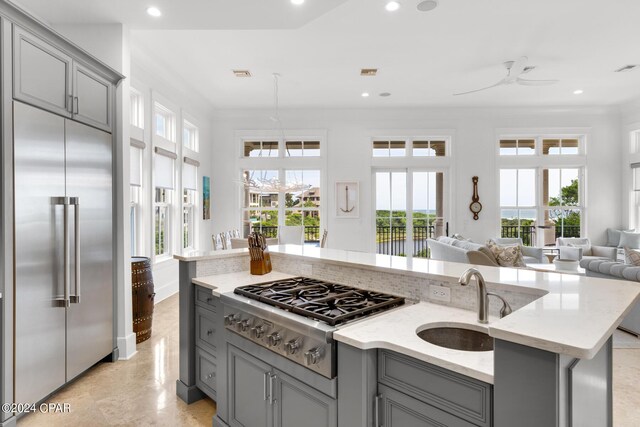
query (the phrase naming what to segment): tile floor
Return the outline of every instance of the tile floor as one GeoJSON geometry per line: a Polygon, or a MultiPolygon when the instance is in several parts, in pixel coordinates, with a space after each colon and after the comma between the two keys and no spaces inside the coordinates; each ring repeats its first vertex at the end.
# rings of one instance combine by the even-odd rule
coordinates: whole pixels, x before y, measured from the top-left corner
{"type": "MultiPolygon", "coordinates": [[[[216,407],[211,400],[205,399],[188,406],[175,395],[175,382],[178,376],[178,298],[176,295],[156,305],[152,338],[138,346],[138,352],[131,360],[99,364],[73,383],[50,398],[48,402],[67,403],[71,404],[71,414],[32,414],[21,419],[18,423],[19,427],[36,426],[147,426],[210,426],[216,407]]],[[[615,342],[618,348],[614,349],[614,427],[634,427],[640,425],[640,345],[634,345],[637,341],[630,335],[617,331],[615,342]]]]}

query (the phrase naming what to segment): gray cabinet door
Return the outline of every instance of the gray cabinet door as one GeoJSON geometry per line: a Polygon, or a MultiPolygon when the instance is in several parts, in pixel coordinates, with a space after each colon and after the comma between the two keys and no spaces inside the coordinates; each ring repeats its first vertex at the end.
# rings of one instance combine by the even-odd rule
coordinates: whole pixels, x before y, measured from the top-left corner
{"type": "Polygon", "coordinates": [[[14,59],[13,72],[14,98],[64,116],[71,117],[71,76],[72,58],[63,52],[14,24],[14,59]]]}
{"type": "Polygon", "coordinates": [[[105,79],[96,73],[81,64],[74,62],[73,67],[73,84],[74,88],[73,107],[73,118],[77,120],[104,130],[110,132],[112,127],[111,100],[112,85],[105,79]]]}
{"type": "Polygon", "coordinates": [[[473,427],[474,425],[470,423],[413,398],[391,388],[379,384],[379,390],[381,397],[380,419],[378,425],[384,427],[440,427],[444,426],[451,427],[473,427]]]}
{"type": "Polygon", "coordinates": [[[274,391],[274,427],[337,427],[337,401],[280,371],[274,370],[275,374],[274,391]]]}
{"type": "Polygon", "coordinates": [[[234,427],[270,427],[272,423],[272,414],[269,393],[269,386],[271,369],[269,365],[229,344],[227,361],[228,367],[228,378],[229,426],[234,427]]]}

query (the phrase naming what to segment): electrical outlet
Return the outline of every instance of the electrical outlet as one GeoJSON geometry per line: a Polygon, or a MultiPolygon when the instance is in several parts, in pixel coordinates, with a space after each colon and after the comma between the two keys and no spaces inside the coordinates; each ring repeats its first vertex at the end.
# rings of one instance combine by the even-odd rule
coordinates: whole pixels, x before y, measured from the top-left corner
{"type": "Polygon", "coordinates": [[[429,292],[429,299],[438,301],[447,302],[451,302],[451,290],[447,287],[434,285],[430,285],[429,292]]]}
{"type": "Polygon", "coordinates": [[[306,264],[302,263],[304,264],[300,264],[299,269],[300,267],[300,274],[303,276],[312,276],[312,265],[310,264],[306,264]]]}

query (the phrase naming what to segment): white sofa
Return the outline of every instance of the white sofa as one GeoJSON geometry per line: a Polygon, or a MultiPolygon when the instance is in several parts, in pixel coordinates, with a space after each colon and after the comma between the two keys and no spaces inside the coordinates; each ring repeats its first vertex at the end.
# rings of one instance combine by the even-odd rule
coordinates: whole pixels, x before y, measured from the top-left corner
{"type": "Polygon", "coordinates": [[[591,245],[589,238],[562,238],[558,237],[556,241],[556,245],[558,249],[560,259],[580,260],[585,259],[591,260],[600,259],[616,260],[617,254],[617,248],[613,247],[591,245]]]}
{"type": "MultiPolygon", "coordinates": [[[[483,244],[441,236],[437,240],[431,239],[427,239],[427,244],[430,250],[430,255],[431,259],[480,265],[499,266],[488,248],[483,244]]],[[[532,248],[523,246],[523,256],[525,264],[533,264],[548,263],[548,259],[543,253],[541,248],[532,248]]],[[[499,244],[510,244],[521,243],[521,239],[493,239],[499,244]]]]}

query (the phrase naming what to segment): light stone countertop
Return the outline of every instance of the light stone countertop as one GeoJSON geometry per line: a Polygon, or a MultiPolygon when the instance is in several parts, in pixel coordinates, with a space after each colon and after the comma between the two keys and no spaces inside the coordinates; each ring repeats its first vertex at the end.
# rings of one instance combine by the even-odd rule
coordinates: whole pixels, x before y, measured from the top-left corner
{"type": "MultiPolygon", "coordinates": [[[[494,351],[473,352],[453,350],[431,344],[418,337],[417,332],[426,329],[423,325],[461,327],[486,332],[488,328],[477,323],[477,312],[425,302],[421,302],[413,305],[408,305],[341,327],[333,335],[334,339],[363,350],[379,348],[391,350],[482,381],[493,384],[494,358],[494,351]]],[[[490,321],[497,320],[490,317],[490,321]]]]}
{"type": "Polygon", "coordinates": [[[236,287],[290,278],[296,276],[275,271],[269,273],[264,275],[252,275],[247,271],[215,275],[195,278],[192,279],[192,283],[212,289],[212,294],[217,297],[228,292],[232,292],[236,287]]]}
{"type": "MultiPolygon", "coordinates": [[[[624,317],[640,299],[640,283],[532,270],[484,266],[477,266],[491,291],[510,290],[537,296],[536,300],[506,317],[489,323],[489,334],[496,338],[548,351],[585,359],[592,358],[612,334],[624,317]]],[[[327,263],[409,276],[455,282],[470,265],[458,263],[383,255],[295,245],[269,246],[272,256],[286,256],[303,261],[327,263]]],[[[208,253],[197,252],[174,257],[184,261],[194,261],[236,256],[248,256],[246,248],[208,253]]],[[[365,321],[358,325],[366,325],[365,321]]]]}

